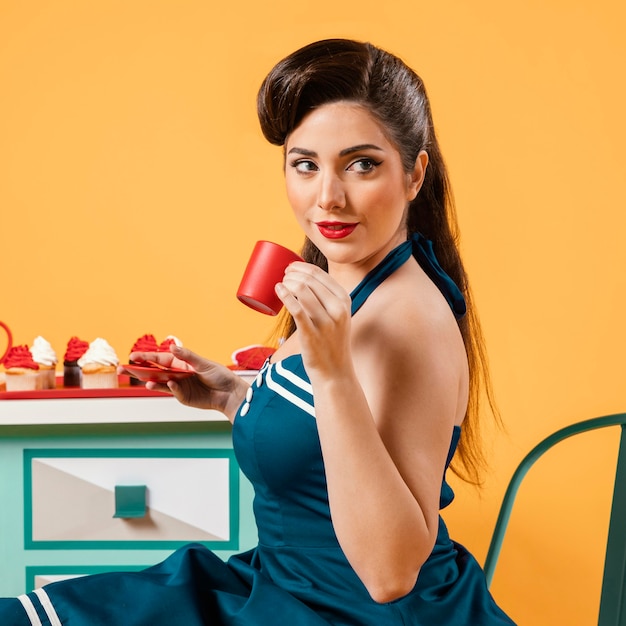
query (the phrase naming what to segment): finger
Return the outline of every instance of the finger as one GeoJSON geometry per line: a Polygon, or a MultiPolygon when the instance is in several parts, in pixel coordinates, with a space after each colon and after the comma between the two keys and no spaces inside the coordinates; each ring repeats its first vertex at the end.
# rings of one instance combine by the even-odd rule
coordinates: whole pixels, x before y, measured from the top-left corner
{"type": "Polygon", "coordinates": [[[147,361],[153,361],[163,365],[170,366],[173,357],[171,353],[167,352],[131,352],[129,356],[129,360],[136,363],[141,363],[147,361]]]}
{"type": "Polygon", "coordinates": [[[145,385],[146,389],[152,391],[156,391],[164,393],[173,394],[169,386],[169,380],[168,384],[154,382],[152,381],[147,381],[145,385]]]}
{"type": "Polygon", "coordinates": [[[299,289],[296,296],[283,282],[276,285],[276,292],[286,308],[293,318],[298,329],[308,333],[313,332],[320,327],[324,325],[324,320],[328,320],[329,316],[322,302],[313,294],[305,288],[299,289]]]}
{"type": "Polygon", "coordinates": [[[183,386],[177,381],[173,380],[169,380],[164,391],[168,392],[172,395],[182,404],[188,406],[192,406],[192,397],[193,395],[190,390],[188,385],[183,386]]]}
{"type": "MultiPolygon", "coordinates": [[[[293,274],[285,278],[283,284],[290,293],[299,303],[303,311],[318,323],[322,323],[329,318],[335,320],[345,312],[349,297],[343,288],[333,289],[335,282],[331,280],[321,282],[317,277],[307,273],[293,274]]],[[[299,308],[295,308],[296,314],[299,308]]],[[[289,310],[295,316],[294,312],[289,310]]]]}
{"type": "Polygon", "coordinates": [[[319,277],[309,272],[292,272],[285,275],[282,282],[285,286],[297,299],[302,300],[312,297],[317,300],[322,301],[330,295],[333,295],[323,282],[320,281],[319,277]]]}
{"type": "Polygon", "coordinates": [[[341,298],[346,295],[345,289],[323,269],[313,264],[299,263],[292,263],[286,270],[283,282],[287,282],[291,278],[298,280],[308,281],[311,280],[317,282],[325,287],[330,292],[334,295],[341,298]]]}
{"type": "Polygon", "coordinates": [[[302,311],[302,306],[297,299],[284,283],[277,283],[274,288],[277,295],[283,304],[294,318],[296,320],[302,311]]]}
{"type": "Polygon", "coordinates": [[[177,382],[173,380],[169,380],[166,385],[168,393],[170,393],[178,400],[182,403],[183,401],[183,393],[181,387],[177,382]]]}
{"type": "Polygon", "coordinates": [[[177,358],[189,365],[195,372],[201,371],[207,367],[208,361],[207,359],[184,347],[172,344],[170,347],[172,354],[177,358]]]}

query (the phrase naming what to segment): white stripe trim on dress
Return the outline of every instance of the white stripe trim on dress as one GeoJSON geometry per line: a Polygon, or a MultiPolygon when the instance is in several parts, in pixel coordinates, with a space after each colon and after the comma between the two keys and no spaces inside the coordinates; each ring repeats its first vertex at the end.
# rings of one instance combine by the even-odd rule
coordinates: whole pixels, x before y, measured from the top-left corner
{"type": "Polygon", "coordinates": [[[16,598],[20,601],[31,623],[31,626],[42,626],[42,622],[40,620],[36,610],[30,598],[26,595],[21,595],[16,598]]]}
{"type": "Polygon", "coordinates": [[[51,626],[62,626],[61,620],[59,618],[49,597],[46,592],[43,588],[37,588],[34,592],[39,599],[51,623],[51,626]]]}
{"type": "Polygon", "coordinates": [[[276,372],[304,391],[312,395],[313,393],[312,385],[310,383],[299,377],[294,373],[283,366],[281,362],[277,362],[275,368],[276,366],[276,372]]]}
{"type": "Polygon", "coordinates": [[[303,400],[283,387],[278,383],[272,379],[272,368],[270,368],[266,375],[266,382],[268,387],[287,400],[296,406],[314,417],[315,417],[315,410],[313,405],[303,400]]]}

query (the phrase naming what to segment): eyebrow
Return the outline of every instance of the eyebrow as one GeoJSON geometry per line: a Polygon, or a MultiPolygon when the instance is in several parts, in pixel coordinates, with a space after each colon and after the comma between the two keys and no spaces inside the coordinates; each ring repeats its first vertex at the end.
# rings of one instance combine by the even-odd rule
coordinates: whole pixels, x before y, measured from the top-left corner
{"type": "MultiPolygon", "coordinates": [[[[339,155],[343,157],[363,150],[369,149],[383,152],[382,148],[374,144],[361,144],[344,149],[340,151],[339,155]]],[[[289,150],[288,154],[297,153],[303,155],[303,156],[316,157],[318,156],[316,152],[304,148],[294,147],[289,150]]]]}

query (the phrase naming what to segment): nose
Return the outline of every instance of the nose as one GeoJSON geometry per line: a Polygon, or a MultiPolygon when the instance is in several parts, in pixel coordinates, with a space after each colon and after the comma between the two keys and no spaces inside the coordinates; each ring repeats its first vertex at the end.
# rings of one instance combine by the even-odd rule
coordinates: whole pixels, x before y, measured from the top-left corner
{"type": "Polygon", "coordinates": [[[326,172],[320,178],[320,185],[318,191],[318,198],[317,200],[318,206],[324,210],[329,211],[345,207],[346,199],[345,189],[343,183],[334,172],[326,172]]]}

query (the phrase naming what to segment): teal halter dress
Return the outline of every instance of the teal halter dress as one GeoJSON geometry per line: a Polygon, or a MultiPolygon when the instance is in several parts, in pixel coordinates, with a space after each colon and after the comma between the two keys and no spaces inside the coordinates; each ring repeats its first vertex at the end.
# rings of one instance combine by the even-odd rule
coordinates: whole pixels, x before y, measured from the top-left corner
{"type": "MultiPolygon", "coordinates": [[[[385,604],[373,601],[343,554],[332,525],[311,385],[299,354],[275,363],[267,361],[257,376],[233,423],[233,445],[240,467],[255,488],[254,508],[259,540],[256,548],[223,561],[199,543],[185,546],[158,565],[143,571],[101,574],[55,583],[15,599],[0,600],[0,623],[4,626],[197,626],[224,625],[265,626],[509,626],[515,623],[493,602],[478,562],[460,545],[451,540],[442,518],[433,552],[422,567],[415,588],[403,598],[385,604]]],[[[442,292],[457,317],[466,313],[462,293],[438,265],[429,241],[418,235],[392,251],[351,293],[354,315],[377,286],[413,255],[442,292]]],[[[443,477],[439,508],[445,508],[455,496],[443,477]]],[[[453,428],[446,468],[455,453],[461,428],[453,428]]]]}

